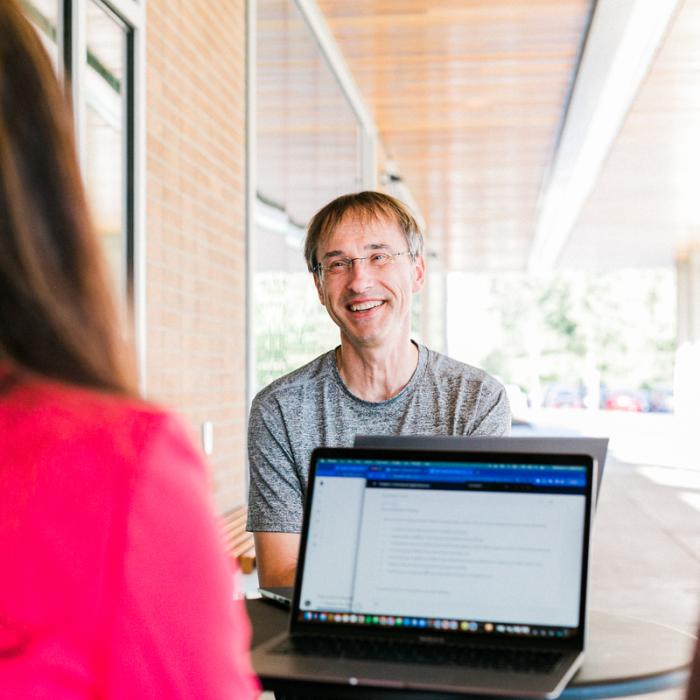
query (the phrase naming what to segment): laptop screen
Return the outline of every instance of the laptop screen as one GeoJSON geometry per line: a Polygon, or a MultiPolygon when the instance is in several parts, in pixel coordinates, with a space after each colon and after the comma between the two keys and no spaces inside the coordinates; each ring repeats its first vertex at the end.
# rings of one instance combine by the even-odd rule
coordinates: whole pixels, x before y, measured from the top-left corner
{"type": "Polygon", "coordinates": [[[590,458],[559,457],[481,454],[455,457],[435,454],[377,458],[345,450],[317,454],[310,489],[296,620],[310,624],[436,630],[443,633],[557,637],[572,637],[579,631],[587,536],[587,496],[590,492],[590,458]]]}

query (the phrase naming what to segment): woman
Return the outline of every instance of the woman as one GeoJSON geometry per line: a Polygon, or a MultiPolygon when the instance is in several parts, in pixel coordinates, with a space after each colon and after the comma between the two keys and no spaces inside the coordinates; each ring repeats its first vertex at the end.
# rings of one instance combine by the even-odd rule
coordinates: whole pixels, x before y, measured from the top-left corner
{"type": "Polygon", "coordinates": [[[251,698],[259,692],[246,655],[250,629],[240,603],[233,603],[233,580],[211,512],[203,466],[176,423],[167,414],[138,400],[106,286],[102,265],[88,215],[72,141],[70,116],[46,54],[15,0],[2,0],[0,7],[0,558],[0,693],[3,697],[62,698],[251,698]]]}

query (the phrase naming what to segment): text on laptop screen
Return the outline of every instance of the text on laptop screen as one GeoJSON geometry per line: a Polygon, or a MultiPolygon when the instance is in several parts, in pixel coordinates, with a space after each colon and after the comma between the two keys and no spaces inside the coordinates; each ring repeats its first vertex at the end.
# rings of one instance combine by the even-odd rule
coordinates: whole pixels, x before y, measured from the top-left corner
{"type": "Polygon", "coordinates": [[[473,632],[498,632],[568,636],[579,626],[582,555],[584,539],[587,475],[585,466],[542,464],[396,460],[318,459],[299,604],[300,614],[306,621],[420,627],[473,632]]]}

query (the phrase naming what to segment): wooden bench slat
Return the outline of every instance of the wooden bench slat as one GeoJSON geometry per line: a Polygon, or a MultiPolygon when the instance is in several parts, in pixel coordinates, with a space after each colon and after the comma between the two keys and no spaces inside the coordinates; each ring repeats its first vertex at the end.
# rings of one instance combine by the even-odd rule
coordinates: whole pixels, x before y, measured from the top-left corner
{"type": "Polygon", "coordinates": [[[248,515],[244,510],[242,513],[237,513],[233,515],[228,515],[222,519],[225,527],[229,527],[234,526],[241,522],[245,522],[248,515]]]}
{"type": "Polygon", "coordinates": [[[238,560],[239,567],[243,574],[248,574],[252,573],[255,568],[256,564],[256,560],[254,555],[251,556],[247,555],[242,555],[238,560]]]}
{"type": "Polygon", "coordinates": [[[233,533],[229,536],[225,538],[225,544],[228,549],[236,548],[241,544],[246,542],[253,543],[253,538],[252,533],[244,532],[239,532],[237,533],[233,533]]]}
{"type": "Polygon", "coordinates": [[[251,553],[249,554],[254,554],[254,545],[251,541],[251,543],[244,543],[238,547],[230,551],[231,555],[237,559],[244,554],[251,553]]]}
{"type": "Polygon", "coordinates": [[[247,510],[246,506],[240,506],[222,515],[220,519],[225,546],[229,556],[237,560],[240,570],[246,574],[250,573],[254,570],[256,561],[253,535],[245,530],[247,519],[247,510]]]}
{"type": "Polygon", "coordinates": [[[237,524],[227,527],[222,528],[222,531],[225,537],[234,536],[241,532],[246,532],[246,521],[244,520],[237,524]]]}

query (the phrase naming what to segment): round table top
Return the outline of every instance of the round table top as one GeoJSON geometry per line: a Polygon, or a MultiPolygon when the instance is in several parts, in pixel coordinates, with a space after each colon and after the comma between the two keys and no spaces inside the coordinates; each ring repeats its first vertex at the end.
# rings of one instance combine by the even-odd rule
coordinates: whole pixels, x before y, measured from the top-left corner
{"type": "Polygon", "coordinates": [[[626,682],[631,679],[649,678],[678,671],[686,671],[692,658],[695,639],[692,635],[667,626],[630,617],[595,610],[589,612],[588,637],[583,665],[571,685],[609,684],[626,682]]]}
{"type": "MultiPolygon", "coordinates": [[[[658,691],[683,684],[687,676],[695,642],[693,635],[664,625],[601,611],[589,611],[588,638],[582,667],[561,696],[569,700],[639,694],[658,691]]],[[[253,646],[257,646],[287,628],[288,611],[267,601],[255,599],[246,601],[253,628],[253,646]]]]}

